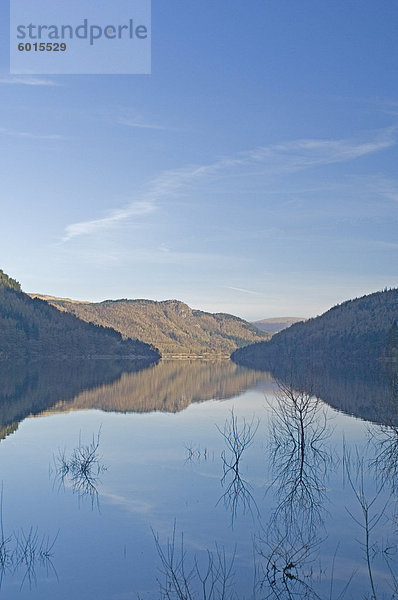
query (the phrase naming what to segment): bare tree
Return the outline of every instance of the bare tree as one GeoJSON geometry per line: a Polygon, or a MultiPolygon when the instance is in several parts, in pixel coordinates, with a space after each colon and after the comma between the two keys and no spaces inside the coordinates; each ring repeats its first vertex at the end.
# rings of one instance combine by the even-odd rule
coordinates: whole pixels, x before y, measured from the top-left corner
{"type": "Polygon", "coordinates": [[[377,481],[380,486],[389,486],[393,494],[397,494],[398,488],[398,426],[374,425],[369,428],[370,437],[370,441],[373,446],[375,453],[375,457],[371,462],[370,466],[373,470],[376,476],[377,481]]]}
{"type": "Polygon", "coordinates": [[[22,578],[20,588],[21,590],[27,581],[30,588],[37,581],[36,572],[38,567],[45,569],[47,573],[51,571],[56,575],[56,572],[52,560],[53,554],[53,550],[58,534],[52,539],[48,536],[44,535],[40,535],[37,528],[32,527],[26,532],[23,528],[6,536],[3,520],[3,489],[1,489],[0,509],[0,590],[6,574],[13,574],[22,573],[22,578]]]}
{"type": "Polygon", "coordinates": [[[226,420],[223,429],[217,428],[226,442],[227,450],[222,452],[221,456],[223,464],[223,475],[220,483],[225,490],[219,501],[223,500],[225,507],[231,511],[231,515],[232,527],[238,514],[239,506],[241,506],[244,513],[248,511],[252,512],[253,506],[258,516],[259,514],[258,508],[251,491],[252,487],[241,475],[240,470],[240,464],[244,451],[251,446],[259,426],[259,420],[254,418],[249,422],[243,418],[240,423],[232,408],[230,418],[226,420]]]}
{"type": "Polygon", "coordinates": [[[276,404],[271,406],[272,415],[270,423],[270,441],[269,445],[271,470],[274,477],[270,487],[277,490],[278,506],[275,512],[275,518],[283,513],[283,518],[296,523],[304,518],[306,527],[317,526],[322,518],[320,514],[325,494],[325,480],[332,458],[325,443],[330,435],[327,414],[321,402],[309,393],[297,391],[290,385],[279,381],[275,396],[276,404]]]}
{"type": "Polygon", "coordinates": [[[276,507],[271,515],[267,528],[256,538],[255,546],[259,561],[256,567],[257,573],[257,587],[263,598],[269,598],[293,600],[301,598],[310,598],[316,600],[320,598],[312,584],[313,564],[318,555],[319,546],[322,540],[319,530],[322,524],[322,515],[328,466],[331,462],[331,457],[326,447],[325,440],[330,436],[327,415],[321,402],[311,394],[294,389],[292,385],[279,381],[274,403],[270,405],[271,410],[269,451],[272,477],[269,489],[274,491],[277,503],[276,507]]]}
{"type": "Polygon", "coordinates": [[[182,533],[179,546],[176,540],[176,525],[174,524],[172,536],[167,542],[165,549],[161,544],[158,535],[153,532],[157,551],[161,561],[162,580],[159,581],[160,587],[160,596],[162,600],[238,600],[234,590],[234,574],[233,569],[235,557],[235,551],[232,557],[228,560],[224,549],[217,546],[214,552],[207,550],[205,562],[201,565],[196,554],[189,561],[184,545],[184,537],[182,533]]]}
{"type": "MultiPolygon", "coordinates": [[[[370,600],[377,600],[382,597],[378,594],[373,566],[373,562],[376,555],[381,551],[386,560],[392,577],[392,583],[391,587],[394,589],[391,598],[395,598],[398,593],[397,579],[392,570],[391,565],[388,559],[388,553],[391,548],[388,542],[381,545],[373,540],[376,533],[376,528],[381,520],[387,519],[387,513],[392,497],[391,493],[384,501],[382,495],[385,481],[382,481],[382,485],[379,485],[373,494],[369,495],[366,491],[365,486],[365,473],[366,467],[364,457],[359,454],[357,449],[356,456],[352,457],[344,447],[344,462],[345,472],[350,486],[360,508],[360,516],[355,516],[351,510],[346,509],[350,516],[360,529],[363,537],[358,542],[362,548],[366,564],[371,592],[370,600]]],[[[374,464],[374,460],[370,465],[374,464]]]]}
{"type": "Polygon", "coordinates": [[[85,498],[89,498],[93,506],[95,505],[99,508],[98,490],[97,487],[100,481],[100,475],[108,469],[103,464],[99,452],[100,434],[100,430],[95,437],[94,434],[91,442],[84,445],[79,437],[79,445],[74,449],[68,458],[65,451],[59,451],[58,456],[54,457],[55,473],[55,479],[63,488],[68,481],[74,493],[78,495],[79,499],[85,498]]]}

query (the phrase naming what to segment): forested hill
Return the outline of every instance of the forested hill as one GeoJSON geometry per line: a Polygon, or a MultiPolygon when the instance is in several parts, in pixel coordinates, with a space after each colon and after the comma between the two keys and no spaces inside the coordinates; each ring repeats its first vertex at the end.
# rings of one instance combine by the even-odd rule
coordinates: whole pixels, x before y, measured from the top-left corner
{"type": "Polygon", "coordinates": [[[395,328],[394,324],[398,317],[398,288],[381,292],[377,292],[354,300],[350,300],[334,307],[322,315],[304,322],[300,322],[277,334],[268,342],[255,344],[243,349],[238,350],[232,354],[232,359],[237,363],[256,368],[271,368],[281,362],[294,368],[300,365],[326,365],[333,363],[370,364],[380,359],[393,357],[393,344],[395,328]]]}
{"type": "Polygon", "coordinates": [[[160,357],[156,349],[136,340],[124,340],[120,334],[114,330],[86,323],[72,315],[61,313],[56,309],[40,299],[33,299],[21,291],[18,283],[1,272],[0,277],[0,359],[51,358],[99,358],[118,357],[141,358],[155,361],[160,357]]]}
{"type": "Polygon", "coordinates": [[[114,328],[124,336],[137,338],[158,348],[162,355],[186,355],[190,356],[229,355],[237,348],[261,340],[268,339],[270,335],[259,330],[249,323],[237,317],[224,313],[213,314],[192,309],[182,302],[175,300],[162,301],[140,300],[110,300],[98,303],[79,302],[51,297],[39,296],[61,310],[70,312],[85,321],[114,328]]]}
{"type": "Polygon", "coordinates": [[[0,269],[0,286],[2,285],[14,290],[21,291],[21,286],[19,282],[11,278],[0,269]]]}

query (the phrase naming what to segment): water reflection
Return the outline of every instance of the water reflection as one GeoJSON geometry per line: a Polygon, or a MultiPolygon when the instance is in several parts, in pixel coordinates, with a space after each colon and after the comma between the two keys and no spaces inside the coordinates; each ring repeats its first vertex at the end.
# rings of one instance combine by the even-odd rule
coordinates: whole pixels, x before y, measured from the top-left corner
{"type": "Polygon", "coordinates": [[[161,573],[162,577],[159,581],[160,600],[238,600],[234,590],[235,575],[234,571],[235,551],[231,557],[227,557],[225,549],[217,546],[214,551],[208,549],[204,560],[200,561],[197,555],[190,557],[186,553],[184,545],[184,537],[182,533],[179,543],[176,539],[176,526],[174,525],[172,536],[167,541],[165,548],[161,543],[158,534],[153,533],[157,551],[161,564],[161,573]]]}
{"type": "MultiPolygon", "coordinates": [[[[362,559],[365,563],[372,598],[376,600],[380,597],[378,581],[380,577],[380,563],[384,563],[384,567],[388,568],[388,576],[383,572],[382,577],[391,590],[391,598],[395,598],[398,591],[398,582],[396,565],[393,560],[398,549],[394,524],[395,502],[392,491],[385,493],[385,485],[388,480],[383,478],[379,479],[374,486],[369,485],[369,473],[377,464],[378,456],[367,456],[356,447],[354,455],[344,448],[344,472],[356,502],[353,509],[347,509],[348,514],[358,529],[357,543],[361,551],[362,559]],[[387,532],[381,533],[382,525],[387,525],[387,532]]],[[[394,490],[396,484],[391,481],[394,490]]]]}
{"type": "Polygon", "coordinates": [[[211,458],[214,462],[214,451],[210,457],[207,447],[202,448],[200,445],[195,445],[191,443],[185,445],[186,454],[185,463],[194,462],[198,462],[203,461],[205,462],[211,458]]]}
{"type": "Polygon", "coordinates": [[[390,372],[390,380],[389,393],[384,400],[383,405],[383,409],[387,416],[382,425],[370,425],[368,429],[371,444],[374,454],[374,458],[371,462],[371,467],[376,478],[380,486],[384,485],[390,487],[392,493],[396,494],[398,490],[398,394],[398,374],[390,372]]]}
{"type": "MultiPolygon", "coordinates": [[[[361,598],[395,598],[398,592],[396,556],[398,549],[395,520],[396,510],[395,501],[398,452],[398,432],[396,427],[381,425],[371,425],[371,443],[350,452],[344,442],[341,462],[332,457],[328,441],[330,433],[327,415],[321,402],[310,393],[295,391],[291,385],[279,381],[276,403],[272,408],[272,418],[270,422],[272,486],[277,504],[266,525],[256,537],[255,549],[258,557],[256,567],[256,585],[262,599],[290,599],[308,598],[314,600],[351,597],[349,590],[358,572],[364,573],[359,584],[363,590],[361,598]],[[337,546],[332,560],[326,561],[322,554],[327,535],[324,525],[325,516],[326,486],[330,473],[341,471],[348,487],[344,493],[346,517],[358,529],[358,537],[354,538],[359,550],[353,552],[358,565],[352,568],[338,591],[334,581],[336,556],[344,541],[337,546]],[[322,593],[322,581],[325,577],[329,582],[329,594],[322,593]]],[[[347,524],[347,530],[353,525],[347,524]]]]}
{"type": "Polygon", "coordinates": [[[144,361],[134,362],[127,361],[95,360],[83,360],[81,361],[15,362],[10,364],[0,361],[0,440],[14,432],[18,427],[18,423],[28,416],[40,414],[62,401],[67,403],[83,390],[94,388],[102,384],[116,382],[123,372],[132,372],[148,368],[149,364],[144,361]]]}
{"type": "Polygon", "coordinates": [[[321,522],[322,505],[325,497],[327,471],[333,460],[325,442],[330,436],[327,413],[324,404],[310,393],[295,390],[292,385],[279,381],[274,403],[271,407],[270,434],[270,462],[273,479],[271,486],[275,489],[279,507],[275,511],[274,520],[281,518],[288,524],[305,522],[306,529],[311,530],[321,522]]]}
{"type": "Polygon", "coordinates": [[[198,360],[189,361],[163,361],[148,370],[134,373],[124,373],[119,379],[110,385],[106,384],[98,388],[84,391],[74,398],[72,402],[59,402],[51,409],[55,411],[95,408],[105,411],[130,412],[145,413],[155,411],[175,413],[184,410],[192,403],[205,401],[209,399],[227,399],[239,394],[264,379],[264,374],[258,373],[236,365],[228,360],[215,362],[198,360]]]}
{"type": "Polygon", "coordinates": [[[257,593],[263,600],[273,598],[280,600],[287,599],[292,600],[303,598],[314,600],[321,600],[321,596],[317,592],[314,585],[314,580],[319,577],[319,573],[315,572],[314,563],[318,556],[321,541],[315,534],[307,533],[301,528],[293,525],[286,530],[276,528],[274,535],[265,543],[261,537],[256,543],[256,551],[258,555],[256,573],[256,585],[257,593]]]}
{"type": "Polygon", "coordinates": [[[371,463],[371,467],[380,486],[390,486],[392,493],[396,494],[398,490],[398,427],[390,427],[386,426],[376,427],[373,426],[370,430],[370,440],[374,450],[375,456],[371,463]]]}
{"type": "Polygon", "coordinates": [[[73,492],[77,495],[79,500],[89,499],[93,509],[95,505],[99,510],[99,503],[98,486],[100,482],[100,475],[108,469],[103,463],[99,453],[100,431],[96,436],[93,435],[92,441],[87,444],[83,444],[81,439],[79,439],[79,444],[68,457],[65,450],[59,451],[57,456],[54,457],[54,483],[58,483],[60,488],[70,486],[73,492]]]}
{"type": "Polygon", "coordinates": [[[232,408],[230,417],[225,422],[223,429],[217,427],[225,442],[226,448],[221,455],[223,467],[223,475],[221,479],[221,486],[226,490],[218,502],[222,500],[225,506],[231,513],[231,522],[232,528],[237,517],[239,507],[241,507],[244,514],[249,510],[253,515],[252,506],[258,515],[260,514],[252,493],[252,486],[241,476],[240,464],[244,453],[252,444],[259,426],[259,420],[254,418],[249,422],[243,418],[240,422],[232,408]]]}
{"type": "Polygon", "coordinates": [[[189,361],[163,361],[157,365],[124,361],[86,361],[73,362],[19,363],[11,366],[0,363],[0,440],[16,430],[19,422],[28,416],[58,412],[96,408],[105,411],[130,412],[149,412],[154,411],[177,412],[186,408],[193,402],[200,402],[211,398],[226,399],[238,394],[265,378],[263,374],[240,367],[229,361],[212,362],[199,360],[189,361]]]}
{"type": "Polygon", "coordinates": [[[317,369],[308,364],[294,367],[290,364],[281,364],[273,369],[272,376],[279,380],[288,382],[297,389],[304,390],[320,398],[330,406],[347,414],[366,420],[389,425],[394,424],[398,426],[398,376],[393,365],[381,364],[359,364],[354,366],[335,362],[317,369]]]}
{"type": "Polygon", "coordinates": [[[48,576],[50,572],[57,576],[53,561],[53,551],[58,535],[53,538],[39,532],[38,528],[30,527],[28,531],[21,529],[10,533],[6,533],[3,520],[3,491],[2,489],[0,503],[0,590],[1,590],[5,576],[17,576],[20,580],[20,591],[26,584],[30,589],[37,583],[37,574],[38,568],[48,576]]]}
{"type": "MultiPolygon", "coordinates": [[[[40,558],[52,555],[51,547],[34,528],[6,543],[9,536],[3,536],[5,574],[11,574],[18,563],[18,579],[25,581],[25,598],[73,597],[74,590],[91,600],[114,597],[169,598],[198,598],[227,598],[344,600],[371,598],[390,600],[396,592],[396,502],[398,466],[398,424],[394,411],[394,395],[384,399],[384,425],[369,425],[339,414],[333,422],[327,418],[332,412],[317,397],[322,389],[329,394],[330,403],[369,414],[374,386],[360,397],[366,384],[356,380],[333,387],[330,373],[304,386],[280,384],[270,412],[266,408],[260,384],[265,374],[244,369],[228,362],[166,361],[148,369],[123,372],[126,367],[102,363],[99,368],[62,365],[61,369],[38,370],[33,366],[4,378],[1,413],[6,434],[16,427],[14,418],[33,414],[46,415],[93,408],[101,410],[27,421],[18,434],[0,445],[6,487],[16,490],[14,522],[18,524],[23,509],[36,523],[43,505],[63,534],[56,547],[60,577],[59,590],[53,577],[43,577],[39,591],[28,594],[26,583],[39,577],[40,558]],[[56,485],[64,485],[84,501],[79,511],[73,494],[52,494],[46,467],[61,443],[68,449],[55,456],[56,485]],[[347,446],[358,442],[363,467],[341,453],[342,430],[347,434],[347,446]],[[230,403],[210,403],[194,407],[174,417],[160,412],[177,412],[209,398],[234,398],[230,403]],[[168,543],[163,543],[177,516],[185,537],[172,534],[168,543]],[[156,548],[162,573],[160,592],[156,585],[156,548]],[[9,561],[24,544],[26,561],[9,561]],[[144,416],[104,414],[110,412],[159,412],[144,416]],[[90,511],[90,503],[96,507],[100,495],[102,512],[90,511]],[[235,399],[240,392],[257,385],[257,389],[235,399]],[[153,542],[149,526],[161,533],[153,542]],[[102,424],[101,438],[91,435],[102,424]],[[25,569],[30,564],[36,565],[36,574],[25,569]],[[366,431],[371,432],[371,442],[367,444],[366,431]],[[233,586],[222,592],[223,583],[233,586]],[[110,470],[102,475],[104,463],[110,470]],[[73,385],[67,378],[77,376],[73,385]],[[370,564],[373,586],[368,573],[370,564]],[[21,455],[29,458],[25,465],[21,455]]],[[[8,598],[18,597],[9,576],[2,591],[8,598]]],[[[265,387],[275,386],[269,379],[265,387]]]]}
{"type": "Polygon", "coordinates": [[[332,465],[332,458],[326,442],[330,435],[327,414],[322,403],[310,393],[295,390],[292,385],[280,381],[275,396],[275,402],[271,404],[271,417],[269,425],[270,439],[268,446],[272,481],[269,488],[277,503],[263,531],[256,536],[256,551],[259,559],[257,566],[257,589],[264,594],[266,598],[319,598],[312,586],[312,567],[322,541],[321,534],[328,468],[332,465]]]}

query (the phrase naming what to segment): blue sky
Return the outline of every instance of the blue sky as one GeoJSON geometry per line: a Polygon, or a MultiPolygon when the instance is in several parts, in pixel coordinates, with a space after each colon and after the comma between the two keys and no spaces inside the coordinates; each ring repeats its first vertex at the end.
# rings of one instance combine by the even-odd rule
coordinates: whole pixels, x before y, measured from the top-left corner
{"type": "Polygon", "coordinates": [[[340,301],[397,285],[398,141],[398,4],[393,0],[356,0],[328,2],[297,0],[152,0],[152,75],[10,76],[8,60],[8,14],[3,5],[1,17],[0,98],[0,144],[1,210],[0,267],[32,291],[87,300],[114,298],[180,299],[197,309],[233,313],[251,320],[282,315],[315,316],[340,301]]]}

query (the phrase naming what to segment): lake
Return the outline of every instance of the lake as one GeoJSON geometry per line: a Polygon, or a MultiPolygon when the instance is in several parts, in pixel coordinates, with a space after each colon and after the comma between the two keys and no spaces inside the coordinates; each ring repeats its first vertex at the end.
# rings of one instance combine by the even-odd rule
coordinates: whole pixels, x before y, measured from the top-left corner
{"type": "Polygon", "coordinates": [[[0,547],[1,596],[7,599],[112,600],[176,598],[251,599],[320,598],[331,599],[394,598],[398,592],[397,513],[398,433],[395,418],[395,399],[391,380],[359,373],[319,374],[309,389],[299,393],[293,384],[276,382],[269,373],[253,371],[226,361],[162,361],[155,366],[104,362],[0,365],[0,456],[2,491],[2,517],[0,547]]]}

